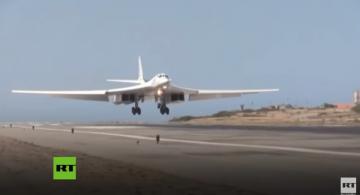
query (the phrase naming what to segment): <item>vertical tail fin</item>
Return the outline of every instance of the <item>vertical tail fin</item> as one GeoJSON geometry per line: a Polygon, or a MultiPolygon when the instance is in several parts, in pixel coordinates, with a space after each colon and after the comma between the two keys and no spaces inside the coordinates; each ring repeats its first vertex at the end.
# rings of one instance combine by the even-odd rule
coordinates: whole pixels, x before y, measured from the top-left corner
{"type": "Polygon", "coordinates": [[[138,59],[138,66],[139,70],[138,75],[138,81],[143,82],[145,82],[143,75],[143,70],[141,56],[139,56],[138,59]]]}
{"type": "Polygon", "coordinates": [[[143,76],[143,70],[141,56],[139,56],[138,59],[138,70],[139,68],[138,76],[137,80],[131,80],[115,79],[107,79],[107,81],[112,82],[129,83],[137,84],[141,84],[146,82],[143,76]]]}

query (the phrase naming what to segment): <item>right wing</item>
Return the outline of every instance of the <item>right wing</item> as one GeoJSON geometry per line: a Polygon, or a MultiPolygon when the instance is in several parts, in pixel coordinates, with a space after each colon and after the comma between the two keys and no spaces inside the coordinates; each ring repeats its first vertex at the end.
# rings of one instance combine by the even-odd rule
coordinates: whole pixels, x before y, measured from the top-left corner
{"type": "Polygon", "coordinates": [[[113,95],[122,94],[135,94],[142,95],[146,93],[149,89],[149,86],[146,84],[139,84],[141,85],[137,85],[128,87],[106,90],[89,90],[83,91],[85,90],[75,91],[49,91],[27,90],[12,90],[12,93],[29,94],[44,95],[48,95],[48,96],[65,98],[74,99],[84,100],[101,101],[109,101],[109,96],[113,95]]]}
{"type": "Polygon", "coordinates": [[[80,91],[44,91],[24,90],[12,90],[12,93],[29,94],[46,95],[54,97],[59,97],[73,99],[85,100],[100,101],[108,101],[107,91],[105,90],[100,90],[80,91]]]}

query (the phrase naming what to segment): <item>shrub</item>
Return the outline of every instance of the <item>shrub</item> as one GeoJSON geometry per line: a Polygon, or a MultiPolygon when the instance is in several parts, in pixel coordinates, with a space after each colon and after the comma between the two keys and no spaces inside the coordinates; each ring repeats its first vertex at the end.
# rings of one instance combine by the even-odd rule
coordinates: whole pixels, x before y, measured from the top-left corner
{"type": "Polygon", "coordinates": [[[170,121],[173,122],[188,121],[194,119],[195,118],[197,118],[189,115],[185,116],[184,116],[176,118],[171,119],[170,121]]]}
{"type": "Polygon", "coordinates": [[[227,117],[232,116],[238,113],[238,111],[220,111],[220,112],[213,114],[212,117],[227,117]]]}
{"type": "Polygon", "coordinates": [[[256,112],[255,110],[251,109],[246,109],[241,112],[245,113],[249,113],[256,112]]]}
{"type": "Polygon", "coordinates": [[[336,108],[336,105],[335,105],[328,103],[324,103],[323,106],[323,108],[336,108]]]}
{"type": "Polygon", "coordinates": [[[360,104],[356,104],[352,109],[354,112],[359,113],[360,113],[360,104]]]}

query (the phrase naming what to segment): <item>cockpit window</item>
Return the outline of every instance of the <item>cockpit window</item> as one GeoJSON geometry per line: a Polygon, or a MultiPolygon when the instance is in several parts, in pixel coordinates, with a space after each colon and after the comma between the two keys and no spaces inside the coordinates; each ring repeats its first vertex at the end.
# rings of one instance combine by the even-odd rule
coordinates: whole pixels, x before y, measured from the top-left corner
{"type": "Polygon", "coordinates": [[[168,78],[169,78],[168,75],[164,74],[160,74],[159,73],[158,78],[165,78],[163,77],[168,78]]]}

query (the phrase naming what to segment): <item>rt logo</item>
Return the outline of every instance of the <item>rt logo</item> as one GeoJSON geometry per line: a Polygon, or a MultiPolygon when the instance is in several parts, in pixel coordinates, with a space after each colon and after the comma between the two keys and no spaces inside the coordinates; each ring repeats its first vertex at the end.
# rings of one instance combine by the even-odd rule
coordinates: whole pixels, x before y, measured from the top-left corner
{"type": "Polygon", "coordinates": [[[341,177],[341,182],[340,186],[341,194],[344,195],[355,195],[356,193],[356,177],[341,177]]]}
{"type": "Polygon", "coordinates": [[[53,179],[56,180],[76,180],[76,157],[53,157],[53,179]]]}

